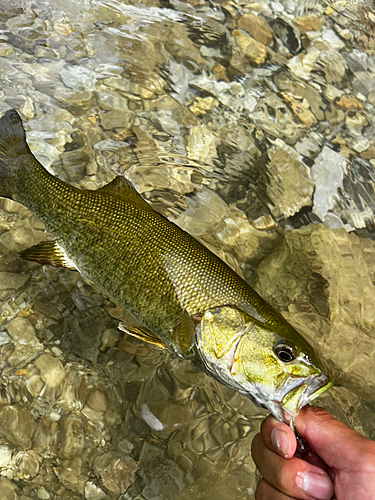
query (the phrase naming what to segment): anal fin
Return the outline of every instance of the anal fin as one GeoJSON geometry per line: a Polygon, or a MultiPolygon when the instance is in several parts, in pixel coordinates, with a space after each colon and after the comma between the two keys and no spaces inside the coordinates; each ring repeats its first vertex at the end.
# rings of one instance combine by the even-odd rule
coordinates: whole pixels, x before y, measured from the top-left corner
{"type": "Polygon", "coordinates": [[[119,329],[124,332],[143,341],[151,344],[156,345],[161,348],[166,349],[166,345],[151,332],[145,328],[141,328],[133,325],[128,325],[122,322],[120,322],[118,326],[119,329]]]}
{"type": "Polygon", "coordinates": [[[43,241],[38,244],[31,247],[23,251],[19,252],[20,257],[24,259],[34,261],[40,264],[49,264],[55,267],[64,267],[73,270],[78,270],[74,264],[66,255],[63,249],[58,245],[56,241],[43,241]]]}

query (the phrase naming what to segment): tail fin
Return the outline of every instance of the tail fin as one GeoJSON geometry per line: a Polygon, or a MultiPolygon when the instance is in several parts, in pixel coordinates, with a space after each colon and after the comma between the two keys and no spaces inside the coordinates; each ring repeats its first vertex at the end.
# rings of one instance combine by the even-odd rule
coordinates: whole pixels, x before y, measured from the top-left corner
{"type": "Polygon", "coordinates": [[[11,198],[13,194],[16,170],[22,167],[24,163],[21,158],[32,154],[26,142],[26,135],[19,114],[14,109],[10,109],[0,120],[0,196],[11,198]]]}

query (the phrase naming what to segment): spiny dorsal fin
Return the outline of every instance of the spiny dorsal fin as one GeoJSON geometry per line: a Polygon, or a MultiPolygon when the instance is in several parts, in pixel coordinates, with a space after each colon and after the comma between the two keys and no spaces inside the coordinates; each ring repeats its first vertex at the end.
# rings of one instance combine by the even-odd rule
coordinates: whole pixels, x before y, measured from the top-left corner
{"type": "Polygon", "coordinates": [[[55,267],[64,267],[73,270],[78,270],[74,264],[67,256],[64,250],[54,241],[43,241],[38,244],[31,247],[23,251],[19,252],[20,257],[25,258],[23,259],[34,261],[40,264],[49,264],[55,267]]]}
{"type": "Polygon", "coordinates": [[[124,332],[141,340],[151,344],[156,345],[161,348],[166,349],[166,345],[151,332],[145,328],[137,327],[133,325],[128,325],[122,322],[120,322],[118,326],[119,329],[124,332]]]}
{"type": "Polygon", "coordinates": [[[122,176],[118,176],[111,181],[111,182],[96,191],[102,194],[113,196],[126,201],[141,204],[151,209],[150,205],[144,200],[136,190],[132,184],[129,180],[122,176]]]}

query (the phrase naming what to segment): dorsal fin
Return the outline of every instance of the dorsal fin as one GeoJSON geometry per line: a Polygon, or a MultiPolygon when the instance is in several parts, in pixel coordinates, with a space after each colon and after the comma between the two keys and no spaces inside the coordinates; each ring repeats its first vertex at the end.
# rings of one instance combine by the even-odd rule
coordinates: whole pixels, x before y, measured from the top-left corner
{"type": "Polygon", "coordinates": [[[130,202],[141,204],[151,209],[151,207],[140,195],[129,180],[122,176],[117,176],[110,182],[106,185],[96,190],[100,193],[104,195],[109,195],[130,202]]]}

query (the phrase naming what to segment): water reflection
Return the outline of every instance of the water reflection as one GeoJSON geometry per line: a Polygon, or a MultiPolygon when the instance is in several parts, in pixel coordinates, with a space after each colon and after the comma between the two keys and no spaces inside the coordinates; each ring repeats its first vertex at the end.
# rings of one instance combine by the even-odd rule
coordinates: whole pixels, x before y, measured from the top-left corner
{"type": "MultiPolygon", "coordinates": [[[[371,18],[364,4],[300,2],[188,2],[57,1],[25,0],[14,3],[0,2],[0,113],[14,106],[26,122],[31,149],[52,173],[83,188],[95,189],[119,173],[128,175],[153,206],[206,244],[246,279],[319,348],[338,384],[319,400],[334,414],[359,431],[375,439],[374,400],[375,249],[373,241],[375,144],[374,137],[375,74],[371,18]]],[[[23,206],[1,199],[0,240],[1,357],[2,385],[0,396],[0,490],[8,495],[58,499],[201,499],[252,498],[256,478],[249,445],[265,413],[245,399],[159,349],[121,335],[116,326],[123,313],[76,273],[39,266],[18,259],[17,252],[43,239],[43,227],[23,206]]]]}

